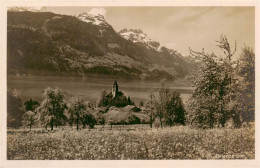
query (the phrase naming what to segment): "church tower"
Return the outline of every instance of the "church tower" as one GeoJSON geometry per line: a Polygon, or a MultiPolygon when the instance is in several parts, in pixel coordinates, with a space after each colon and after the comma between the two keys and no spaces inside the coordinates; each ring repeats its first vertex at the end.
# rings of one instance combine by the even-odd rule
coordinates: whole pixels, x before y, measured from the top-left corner
{"type": "Polygon", "coordinates": [[[117,81],[115,81],[113,86],[112,89],[112,94],[113,98],[117,96],[118,90],[118,86],[117,81]]]}

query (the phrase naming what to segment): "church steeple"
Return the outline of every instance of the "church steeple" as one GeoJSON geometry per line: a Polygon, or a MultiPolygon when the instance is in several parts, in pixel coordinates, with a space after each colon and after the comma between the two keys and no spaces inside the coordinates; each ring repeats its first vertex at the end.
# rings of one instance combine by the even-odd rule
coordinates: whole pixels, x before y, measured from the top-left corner
{"type": "Polygon", "coordinates": [[[113,87],[112,88],[112,92],[113,98],[117,96],[118,90],[118,86],[117,81],[115,81],[113,87]]]}

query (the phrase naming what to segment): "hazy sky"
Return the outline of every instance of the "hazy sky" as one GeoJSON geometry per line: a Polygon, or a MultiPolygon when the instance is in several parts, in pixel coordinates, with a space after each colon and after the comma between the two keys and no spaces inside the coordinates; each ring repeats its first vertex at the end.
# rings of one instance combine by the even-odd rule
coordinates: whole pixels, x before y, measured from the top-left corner
{"type": "Polygon", "coordinates": [[[50,7],[46,7],[45,10],[61,14],[72,15],[76,15],[83,12],[99,13],[104,15],[107,22],[113,26],[116,31],[118,31],[124,28],[137,28],[143,30],[151,39],[159,42],[166,47],[174,49],[185,55],[189,54],[189,47],[194,50],[199,51],[204,48],[206,52],[218,52],[216,45],[216,40],[218,40],[221,34],[226,35],[233,48],[234,41],[237,41],[238,49],[245,45],[255,48],[255,11],[254,7],[50,7]]]}

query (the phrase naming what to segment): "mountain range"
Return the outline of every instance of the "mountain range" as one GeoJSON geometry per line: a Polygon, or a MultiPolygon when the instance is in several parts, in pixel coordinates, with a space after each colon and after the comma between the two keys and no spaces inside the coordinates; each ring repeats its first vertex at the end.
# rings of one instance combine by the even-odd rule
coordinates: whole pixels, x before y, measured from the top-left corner
{"type": "Polygon", "coordinates": [[[197,63],[191,59],[183,56],[175,50],[161,46],[160,43],[152,40],[140,29],[126,29],[116,32],[110,24],[106,22],[104,16],[100,15],[92,15],[88,13],[83,13],[76,16],[62,15],[49,12],[30,11],[18,9],[8,10],[7,19],[7,69],[9,74],[16,73],[21,73],[30,74],[36,72],[42,72],[61,75],[86,75],[91,74],[106,75],[110,75],[134,79],[174,79],[190,75],[192,71],[197,70],[197,63]]]}

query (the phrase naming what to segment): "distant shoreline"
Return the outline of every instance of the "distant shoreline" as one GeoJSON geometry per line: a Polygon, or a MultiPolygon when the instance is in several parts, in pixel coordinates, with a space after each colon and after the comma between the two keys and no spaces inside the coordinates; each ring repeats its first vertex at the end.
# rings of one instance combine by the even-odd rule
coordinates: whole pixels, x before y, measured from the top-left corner
{"type": "MultiPolygon", "coordinates": [[[[81,76],[64,76],[32,75],[23,75],[17,76],[13,74],[7,74],[7,90],[11,90],[16,89],[22,92],[22,100],[26,100],[30,98],[38,100],[41,100],[41,96],[44,89],[48,87],[58,87],[62,89],[68,97],[75,95],[85,95],[92,101],[96,100],[99,96],[101,91],[105,89],[109,91],[112,86],[111,82],[112,84],[116,79],[119,83],[119,90],[121,90],[129,96],[136,102],[139,102],[147,97],[147,95],[150,91],[159,87],[159,80],[155,81],[137,80],[132,80],[121,78],[113,78],[107,76],[103,77],[91,75],[83,79],[81,76]]],[[[182,94],[192,94],[193,87],[189,86],[185,80],[182,79],[174,81],[168,81],[167,84],[170,89],[180,92],[182,94]]]]}
{"type": "MultiPolygon", "coordinates": [[[[80,74],[76,72],[56,72],[44,70],[40,70],[34,71],[36,70],[31,71],[25,70],[7,70],[7,76],[15,76],[19,77],[26,76],[45,76],[62,77],[60,76],[67,77],[80,77],[85,78],[92,77],[97,78],[112,79],[116,80],[120,79],[132,81],[132,80],[137,81],[154,82],[158,82],[163,79],[153,78],[136,78],[132,76],[123,76],[110,74],[94,73],[90,73],[80,74]]],[[[190,86],[192,85],[192,81],[191,76],[186,76],[188,77],[173,79],[165,79],[169,82],[181,81],[185,81],[185,86],[190,86]]],[[[183,85],[184,83],[180,84],[183,85]]]]}

